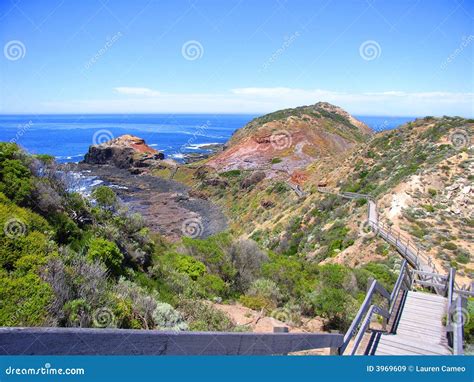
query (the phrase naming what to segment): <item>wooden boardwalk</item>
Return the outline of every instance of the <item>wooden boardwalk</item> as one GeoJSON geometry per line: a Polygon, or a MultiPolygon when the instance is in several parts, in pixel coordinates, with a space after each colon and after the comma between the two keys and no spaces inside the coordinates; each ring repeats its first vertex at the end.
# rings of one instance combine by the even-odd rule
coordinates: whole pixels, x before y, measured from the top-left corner
{"type": "Polygon", "coordinates": [[[434,294],[420,292],[408,291],[402,309],[403,309],[399,320],[394,326],[395,334],[389,334],[375,333],[374,338],[367,353],[377,355],[452,355],[452,352],[448,345],[446,329],[443,323],[443,318],[446,314],[447,298],[434,294]]]}

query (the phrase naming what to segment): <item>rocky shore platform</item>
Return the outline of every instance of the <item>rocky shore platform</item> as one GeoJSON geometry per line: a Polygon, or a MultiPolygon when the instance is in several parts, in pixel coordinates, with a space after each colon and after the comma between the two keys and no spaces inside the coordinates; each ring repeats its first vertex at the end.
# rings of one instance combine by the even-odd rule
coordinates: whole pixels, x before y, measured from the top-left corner
{"type": "Polygon", "coordinates": [[[85,160],[79,163],[69,163],[60,166],[61,170],[73,174],[78,174],[81,179],[96,179],[95,186],[99,183],[109,186],[114,190],[123,203],[129,207],[132,212],[140,213],[151,230],[159,233],[171,240],[176,240],[183,236],[198,238],[204,238],[225,230],[227,226],[227,219],[218,206],[207,200],[190,196],[189,187],[176,181],[151,175],[145,169],[154,166],[161,160],[155,150],[150,150],[143,140],[132,136],[124,136],[101,145],[91,146],[85,160]]]}

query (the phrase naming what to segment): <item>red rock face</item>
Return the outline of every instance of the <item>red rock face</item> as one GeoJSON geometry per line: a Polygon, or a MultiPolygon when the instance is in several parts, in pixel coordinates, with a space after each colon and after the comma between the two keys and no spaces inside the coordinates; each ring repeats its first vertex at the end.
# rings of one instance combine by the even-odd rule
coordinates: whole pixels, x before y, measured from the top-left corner
{"type": "Polygon", "coordinates": [[[164,159],[164,155],[146,144],[144,140],[138,137],[130,135],[124,135],[99,145],[91,145],[88,152],[85,156],[84,162],[90,164],[112,164],[120,168],[143,167],[147,167],[153,164],[155,160],[160,160],[164,159]]]}
{"type": "Polygon", "coordinates": [[[291,175],[294,183],[299,184],[305,182],[305,177],[302,172],[295,173],[296,170],[301,169],[318,159],[340,154],[357,143],[363,141],[370,136],[372,132],[370,128],[350,115],[342,109],[328,103],[321,102],[314,105],[278,111],[255,119],[245,126],[234,133],[225,150],[209,159],[206,164],[221,172],[237,169],[246,170],[264,170],[269,177],[281,173],[291,175]]]}
{"type": "Polygon", "coordinates": [[[151,154],[155,154],[160,153],[146,144],[144,139],[131,135],[123,135],[119,137],[105,143],[104,145],[115,146],[129,147],[133,149],[139,153],[151,154]]]}

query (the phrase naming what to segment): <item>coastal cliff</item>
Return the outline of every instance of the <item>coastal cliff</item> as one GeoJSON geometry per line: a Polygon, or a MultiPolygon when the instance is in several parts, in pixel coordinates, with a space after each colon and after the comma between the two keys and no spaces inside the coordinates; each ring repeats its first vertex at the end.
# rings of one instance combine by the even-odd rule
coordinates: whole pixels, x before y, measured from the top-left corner
{"type": "Polygon", "coordinates": [[[158,161],[164,159],[164,154],[159,152],[147,145],[143,139],[132,135],[124,135],[98,145],[92,145],[85,156],[83,162],[89,164],[103,165],[106,164],[112,164],[119,168],[144,167],[148,167],[154,164],[158,161]]]}

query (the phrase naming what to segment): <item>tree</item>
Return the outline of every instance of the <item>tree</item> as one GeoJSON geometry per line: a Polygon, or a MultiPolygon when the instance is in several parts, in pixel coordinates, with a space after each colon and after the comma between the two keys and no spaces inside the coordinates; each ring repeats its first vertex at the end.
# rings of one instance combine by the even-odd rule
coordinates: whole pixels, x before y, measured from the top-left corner
{"type": "Polygon", "coordinates": [[[327,319],[326,325],[328,329],[334,329],[345,330],[347,327],[349,322],[349,313],[352,303],[352,297],[347,292],[342,289],[334,288],[328,287],[330,288],[323,288],[317,293],[312,294],[311,299],[316,314],[327,319]]]}
{"type": "Polygon", "coordinates": [[[100,186],[96,188],[92,191],[92,196],[96,201],[99,206],[109,211],[113,211],[117,208],[118,202],[117,197],[114,191],[110,188],[106,186],[100,186]]]}
{"type": "Polygon", "coordinates": [[[91,241],[88,249],[87,256],[90,261],[99,261],[103,263],[113,274],[118,275],[121,273],[121,267],[124,256],[120,251],[116,244],[105,239],[101,238],[96,238],[91,241]]]}
{"type": "Polygon", "coordinates": [[[268,255],[260,249],[255,241],[247,239],[240,239],[234,242],[233,242],[229,250],[233,265],[237,271],[235,279],[236,286],[239,292],[244,292],[250,285],[254,281],[260,276],[262,264],[268,261],[268,255]]]}

